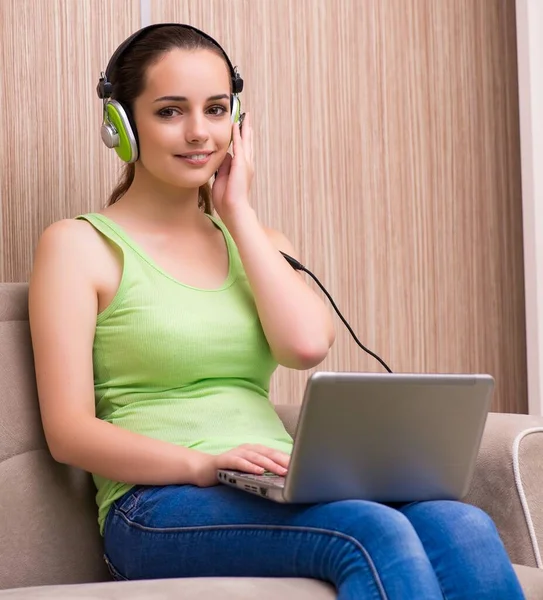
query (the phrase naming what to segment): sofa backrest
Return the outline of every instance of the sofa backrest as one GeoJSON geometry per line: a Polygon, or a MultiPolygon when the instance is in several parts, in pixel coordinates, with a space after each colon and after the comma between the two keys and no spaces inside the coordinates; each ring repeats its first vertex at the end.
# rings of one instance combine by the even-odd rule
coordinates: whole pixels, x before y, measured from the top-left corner
{"type": "Polygon", "coordinates": [[[97,525],[97,511],[94,499],[95,489],[91,477],[83,471],[56,463],[48,451],[41,423],[37,396],[28,319],[28,284],[0,284],[0,589],[25,586],[100,581],[110,579],[102,557],[102,542],[97,525]]]}

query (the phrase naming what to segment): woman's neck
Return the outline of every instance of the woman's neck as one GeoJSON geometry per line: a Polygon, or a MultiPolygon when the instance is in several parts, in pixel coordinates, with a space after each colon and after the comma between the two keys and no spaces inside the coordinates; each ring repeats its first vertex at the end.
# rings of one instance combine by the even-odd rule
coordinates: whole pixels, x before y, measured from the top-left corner
{"type": "Polygon", "coordinates": [[[193,228],[201,225],[203,221],[207,221],[198,205],[199,188],[181,188],[172,186],[150,178],[136,169],[135,177],[129,189],[108,211],[111,215],[116,212],[143,219],[149,224],[154,224],[159,227],[177,228],[193,228]]]}

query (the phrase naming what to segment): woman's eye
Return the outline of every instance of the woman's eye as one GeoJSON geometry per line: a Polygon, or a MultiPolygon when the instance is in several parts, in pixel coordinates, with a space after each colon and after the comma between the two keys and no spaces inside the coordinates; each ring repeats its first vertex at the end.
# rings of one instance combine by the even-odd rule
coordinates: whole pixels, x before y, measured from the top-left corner
{"type": "Polygon", "coordinates": [[[160,117],[165,118],[171,118],[177,114],[179,114],[178,110],[174,108],[166,108],[162,109],[157,113],[160,117]]]}
{"type": "Polygon", "coordinates": [[[224,114],[227,112],[227,108],[221,105],[217,105],[209,108],[208,111],[211,115],[218,116],[224,114]]]}

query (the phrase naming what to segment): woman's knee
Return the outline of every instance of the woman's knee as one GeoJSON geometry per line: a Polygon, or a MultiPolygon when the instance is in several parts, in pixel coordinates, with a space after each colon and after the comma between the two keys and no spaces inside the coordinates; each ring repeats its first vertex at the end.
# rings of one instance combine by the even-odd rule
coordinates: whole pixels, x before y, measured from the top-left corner
{"type": "Polygon", "coordinates": [[[415,530],[407,517],[399,511],[382,504],[358,500],[346,500],[320,505],[319,516],[324,527],[351,537],[365,545],[371,544],[373,540],[381,546],[393,546],[405,545],[411,542],[418,548],[419,540],[415,530]]]}
{"type": "Polygon", "coordinates": [[[333,581],[341,583],[351,573],[364,573],[366,577],[371,572],[377,584],[384,590],[381,597],[414,598],[437,598],[441,596],[438,582],[424,547],[414,528],[406,516],[396,509],[382,504],[353,500],[332,503],[325,507],[321,515],[328,523],[327,528],[338,532],[336,543],[327,546],[330,553],[334,545],[336,561],[330,559],[329,564],[342,565],[342,569],[335,572],[333,581]]]}
{"type": "Polygon", "coordinates": [[[431,501],[412,504],[402,511],[413,525],[419,534],[423,531],[434,529],[447,537],[451,543],[460,543],[465,540],[476,538],[482,540],[495,538],[499,537],[496,527],[490,516],[481,509],[473,505],[457,501],[431,501]]]}

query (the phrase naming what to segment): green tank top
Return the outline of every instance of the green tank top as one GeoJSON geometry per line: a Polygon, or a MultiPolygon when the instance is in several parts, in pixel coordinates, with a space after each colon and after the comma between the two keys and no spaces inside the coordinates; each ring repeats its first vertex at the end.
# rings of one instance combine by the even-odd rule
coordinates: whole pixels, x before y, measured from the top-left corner
{"type": "MultiPolygon", "coordinates": [[[[125,429],[158,439],[211,454],[219,454],[244,443],[258,443],[290,453],[293,443],[269,399],[270,378],[277,366],[262,329],[251,290],[235,243],[224,224],[217,218],[207,215],[223,233],[228,250],[229,272],[222,286],[212,290],[203,290],[181,283],[163,270],[114,222],[101,214],[92,213],[76,217],[87,221],[121,251],[123,259],[122,276],[118,290],[111,304],[97,316],[93,350],[94,384],[97,417],[125,429]]],[[[108,480],[95,474],[93,478],[97,487],[98,520],[102,534],[105,519],[111,504],[130,489],[132,485],[108,480]]]]}

